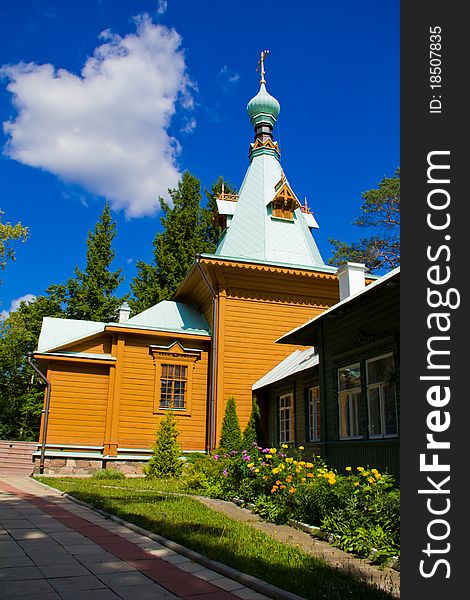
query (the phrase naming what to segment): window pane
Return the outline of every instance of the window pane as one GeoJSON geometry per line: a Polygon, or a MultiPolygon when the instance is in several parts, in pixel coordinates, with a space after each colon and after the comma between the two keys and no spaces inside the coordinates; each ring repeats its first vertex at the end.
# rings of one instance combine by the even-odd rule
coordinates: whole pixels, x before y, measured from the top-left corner
{"type": "Polygon", "coordinates": [[[354,366],[346,367],[339,370],[339,390],[341,391],[358,387],[360,387],[361,383],[360,370],[359,364],[354,366]]]}
{"type": "Polygon", "coordinates": [[[379,387],[376,387],[368,389],[369,415],[370,421],[370,436],[381,436],[382,434],[381,418],[380,409],[380,398],[379,387]]]}
{"type": "Polygon", "coordinates": [[[367,365],[368,384],[372,384],[382,382],[388,382],[393,373],[393,356],[386,356],[388,357],[381,358],[377,360],[369,361],[367,365]]]}
{"type": "Polygon", "coordinates": [[[398,433],[397,424],[396,403],[395,398],[395,391],[394,386],[390,385],[383,386],[384,415],[385,425],[385,435],[395,435],[398,433]]]}

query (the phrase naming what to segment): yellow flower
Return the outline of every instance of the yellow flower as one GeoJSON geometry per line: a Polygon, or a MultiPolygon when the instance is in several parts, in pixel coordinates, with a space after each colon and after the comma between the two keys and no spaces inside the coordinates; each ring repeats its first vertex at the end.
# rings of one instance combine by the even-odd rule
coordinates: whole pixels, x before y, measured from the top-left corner
{"type": "Polygon", "coordinates": [[[369,476],[369,472],[367,471],[363,471],[362,474],[362,476],[366,477],[369,476]]]}
{"type": "Polygon", "coordinates": [[[364,471],[364,467],[357,467],[357,470],[360,472],[364,471]]]}
{"type": "Polygon", "coordinates": [[[282,444],[281,446],[283,449],[287,449],[288,447],[288,445],[287,444],[282,444]]]}
{"type": "Polygon", "coordinates": [[[296,473],[300,473],[301,471],[301,470],[298,466],[296,469],[296,473]]]}
{"type": "Polygon", "coordinates": [[[359,486],[359,482],[354,482],[354,486],[359,486]]]}
{"type": "Polygon", "coordinates": [[[273,470],[272,468],[272,473],[274,474],[278,474],[280,471],[280,469],[278,468],[274,468],[273,470]]]}
{"type": "Polygon", "coordinates": [[[277,449],[275,448],[271,448],[270,451],[271,454],[275,454],[277,451],[277,449]]]}
{"type": "Polygon", "coordinates": [[[248,466],[248,468],[250,468],[254,466],[254,463],[250,463],[246,466],[248,466]]]}
{"type": "Polygon", "coordinates": [[[269,477],[265,475],[264,477],[263,475],[263,480],[267,480],[268,478],[269,477]]]}
{"type": "Polygon", "coordinates": [[[285,460],[286,463],[291,463],[293,462],[293,458],[291,457],[287,457],[285,460]]]}
{"type": "Polygon", "coordinates": [[[306,468],[313,468],[314,465],[312,464],[314,463],[308,462],[305,464],[306,468]]]}
{"type": "Polygon", "coordinates": [[[259,473],[259,468],[257,468],[253,471],[256,473],[259,473]]]}
{"type": "Polygon", "coordinates": [[[299,446],[299,450],[303,451],[304,450],[304,446],[299,446]]]}
{"type": "Polygon", "coordinates": [[[301,477],[301,482],[305,482],[306,480],[306,479],[304,476],[302,479],[301,477]]]}
{"type": "Polygon", "coordinates": [[[349,472],[353,469],[349,466],[344,469],[349,472]]]}
{"type": "Polygon", "coordinates": [[[367,481],[368,481],[369,484],[371,484],[375,483],[375,479],[373,477],[369,477],[367,481]]]}
{"type": "Polygon", "coordinates": [[[371,473],[373,473],[375,475],[379,473],[377,469],[373,468],[375,469],[371,469],[371,473]]]}
{"type": "Polygon", "coordinates": [[[376,473],[375,476],[376,479],[378,480],[382,477],[380,473],[376,473]]]}
{"type": "Polygon", "coordinates": [[[296,490],[296,488],[292,487],[289,489],[289,493],[291,493],[291,494],[295,492],[296,490]]]}

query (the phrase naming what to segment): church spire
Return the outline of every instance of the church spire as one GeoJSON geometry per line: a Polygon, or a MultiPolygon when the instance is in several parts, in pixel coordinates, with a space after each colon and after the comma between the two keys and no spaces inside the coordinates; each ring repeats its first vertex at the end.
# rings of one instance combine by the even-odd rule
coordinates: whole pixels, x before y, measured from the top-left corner
{"type": "Polygon", "coordinates": [[[268,140],[272,142],[273,136],[273,128],[280,111],[280,105],[276,98],[272,96],[267,92],[265,74],[265,60],[270,50],[263,50],[258,64],[260,73],[260,89],[257,95],[250,100],[247,106],[247,111],[255,130],[255,146],[258,141],[258,146],[267,142],[268,140]]]}

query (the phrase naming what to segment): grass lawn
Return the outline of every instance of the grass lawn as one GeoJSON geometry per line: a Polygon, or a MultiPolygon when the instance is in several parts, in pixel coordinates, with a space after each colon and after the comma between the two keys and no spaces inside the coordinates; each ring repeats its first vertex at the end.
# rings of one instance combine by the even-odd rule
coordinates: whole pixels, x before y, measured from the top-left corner
{"type": "Polygon", "coordinates": [[[388,594],[352,577],[340,572],[294,547],[278,542],[245,524],[229,518],[188,497],[163,495],[159,491],[183,491],[177,482],[159,480],[155,481],[142,479],[104,480],[37,477],[40,481],[66,492],[81,500],[194,550],[208,557],[311,600],[325,599],[332,600],[356,599],[361,600],[384,600],[393,597],[388,594]]]}

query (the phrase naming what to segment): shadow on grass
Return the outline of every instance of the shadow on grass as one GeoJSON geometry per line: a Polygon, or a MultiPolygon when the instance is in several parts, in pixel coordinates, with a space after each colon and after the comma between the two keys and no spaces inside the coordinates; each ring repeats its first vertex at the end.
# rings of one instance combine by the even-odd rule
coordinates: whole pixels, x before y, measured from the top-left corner
{"type": "MultiPolygon", "coordinates": [[[[100,489],[95,482],[91,485],[86,481],[49,481],[49,484],[69,493],[78,499],[118,516],[147,530],[179,543],[212,559],[251,575],[310,600],[343,600],[347,599],[368,600],[385,600],[394,597],[387,593],[353,576],[355,569],[351,561],[351,575],[340,571],[318,559],[295,548],[277,541],[247,525],[220,514],[192,499],[176,496],[139,494],[131,489],[100,489]]],[[[382,587],[391,591],[391,583],[387,585],[385,573],[382,587]]]]}

